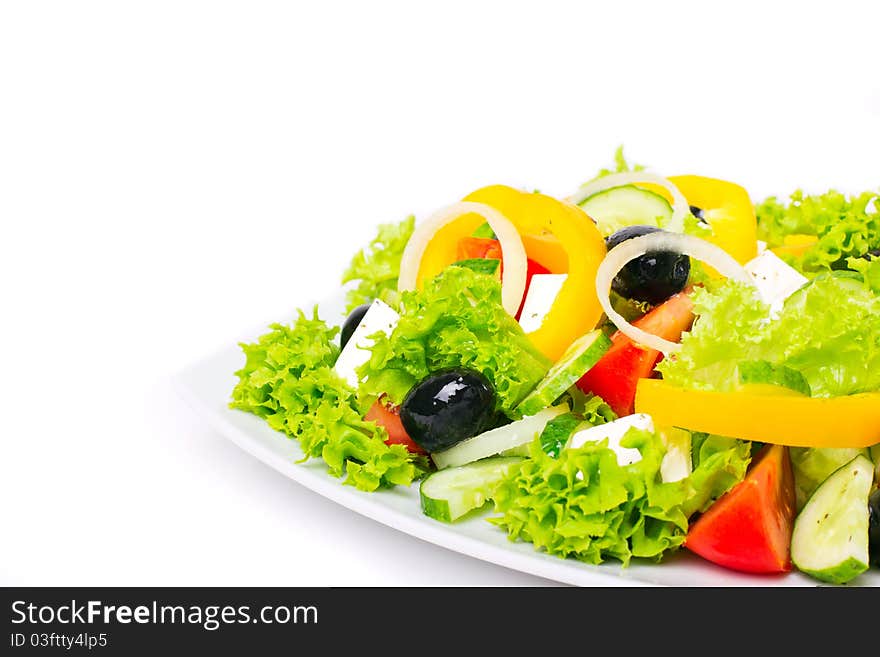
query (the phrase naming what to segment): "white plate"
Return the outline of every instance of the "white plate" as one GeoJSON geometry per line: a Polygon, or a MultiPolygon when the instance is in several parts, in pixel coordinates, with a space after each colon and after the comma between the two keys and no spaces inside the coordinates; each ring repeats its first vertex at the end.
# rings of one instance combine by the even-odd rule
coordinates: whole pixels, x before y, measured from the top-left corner
{"type": "MultiPolygon", "coordinates": [[[[242,366],[245,357],[236,344],[191,366],[174,380],[183,396],[206,421],[248,453],[309,489],[369,518],[421,539],[464,554],[516,570],[564,583],[587,586],[818,586],[819,582],[795,572],[782,576],[753,576],[723,569],[681,550],[660,564],[634,562],[625,569],[616,561],[594,566],[537,552],[531,544],[509,541],[505,533],[479,517],[449,525],[432,520],[421,513],[417,483],[410,487],[367,493],[341,484],[340,480],[328,475],[322,461],[314,459],[305,463],[295,463],[303,456],[298,443],[273,430],[260,418],[228,407],[231,391],[238,379],[232,374],[242,366]]],[[[331,322],[341,322],[342,296],[321,304],[320,316],[331,322]]],[[[851,582],[849,586],[880,586],[880,574],[875,569],[851,582]]],[[[266,329],[260,328],[248,337],[254,339],[266,329]]]]}

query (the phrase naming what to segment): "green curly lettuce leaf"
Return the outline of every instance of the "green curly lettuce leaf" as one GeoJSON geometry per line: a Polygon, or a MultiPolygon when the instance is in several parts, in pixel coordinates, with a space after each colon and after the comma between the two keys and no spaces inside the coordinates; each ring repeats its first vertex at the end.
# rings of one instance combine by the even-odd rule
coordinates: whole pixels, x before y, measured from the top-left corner
{"type": "Polygon", "coordinates": [[[880,295],[880,255],[871,254],[858,258],[850,257],[847,261],[850,270],[859,273],[865,286],[875,294],[880,295]]]}
{"type": "Polygon", "coordinates": [[[673,357],[662,359],[657,368],[670,383],[694,389],[731,390],[737,387],[739,379],[737,368],[740,362],[765,359],[764,337],[769,309],[759,298],[752,287],[731,281],[720,286],[709,283],[704,287],[696,287],[692,296],[696,318],[691,330],[682,335],[682,348],[673,357]]]}
{"type": "Polygon", "coordinates": [[[414,459],[403,445],[386,445],[387,433],[384,428],[363,419],[357,409],[356,393],[332,369],[340,350],[333,340],[339,328],[329,328],[318,316],[316,308],[311,319],[301,311],[293,327],[275,324],[254,343],[241,345],[246,358],[245,364],[236,374],[239,380],[233,391],[230,407],[252,413],[264,418],[271,427],[297,439],[306,458],[321,457],[334,477],[345,477],[344,483],[369,492],[383,487],[410,484],[420,472],[414,459]]]}
{"type": "Polygon", "coordinates": [[[586,443],[582,448],[562,450],[557,458],[544,452],[539,438],[530,444],[530,456],[502,482],[494,497],[496,515],[488,520],[507,532],[509,539],[530,542],[536,549],[564,558],[573,558],[594,565],[613,558],[627,566],[634,557],[658,561],[683,543],[690,515],[705,508],[744,476],[750,457],[750,443],[716,437],[706,437],[699,441],[692,475],[676,482],[662,483],[660,469],[665,450],[661,436],[632,428],[621,442],[622,446],[638,449],[643,459],[630,465],[618,466],[616,454],[607,447],[607,440],[586,443]]]}
{"type": "Polygon", "coordinates": [[[467,368],[484,374],[495,387],[497,401],[496,410],[509,415],[513,409],[547,373],[551,363],[531,342],[517,321],[506,312],[501,303],[501,286],[497,278],[457,266],[450,266],[426,284],[422,290],[403,293],[401,318],[390,336],[377,334],[369,361],[358,369],[360,384],[359,393],[369,401],[385,394],[392,403],[399,404],[411,388],[430,374],[448,368],[467,368]]]}
{"type": "Polygon", "coordinates": [[[776,197],[771,197],[756,206],[759,239],[766,241],[770,249],[784,245],[785,237],[791,235],[807,235],[817,237],[818,241],[799,256],[782,255],[783,259],[807,276],[812,276],[820,272],[846,268],[847,258],[863,256],[873,250],[880,248],[880,204],[877,191],[868,191],[857,195],[849,196],[833,190],[817,195],[805,195],[800,189],[791,195],[787,203],[780,202],[776,197]]]}
{"type": "Polygon", "coordinates": [[[346,313],[358,306],[379,299],[393,307],[397,306],[399,299],[397,289],[400,263],[404,249],[414,230],[415,216],[410,216],[401,222],[382,224],[378,226],[378,234],[368,247],[356,253],[342,278],[342,283],[357,282],[356,286],[348,291],[346,297],[347,302],[346,313]]]}
{"type": "Polygon", "coordinates": [[[768,320],[768,309],[749,286],[730,281],[694,291],[696,319],[690,332],[683,334],[680,350],[674,357],[661,361],[658,368],[666,381],[686,388],[729,391],[739,386],[739,364],[748,361],[765,361],[773,367],[793,369],[803,375],[813,397],[828,397],[880,390],[880,298],[869,289],[856,273],[830,272],[818,276],[787,300],[778,318],[772,321],[768,320]]]}
{"type": "Polygon", "coordinates": [[[630,164],[625,158],[623,145],[619,145],[614,154],[614,165],[610,168],[601,168],[593,180],[612,174],[644,170],[646,167],[640,164],[630,164]]]}

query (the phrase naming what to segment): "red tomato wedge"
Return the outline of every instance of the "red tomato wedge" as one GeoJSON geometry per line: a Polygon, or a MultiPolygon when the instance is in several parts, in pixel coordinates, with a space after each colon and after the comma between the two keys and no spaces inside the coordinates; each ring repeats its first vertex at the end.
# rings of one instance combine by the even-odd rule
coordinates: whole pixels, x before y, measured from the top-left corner
{"type": "MultiPolygon", "coordinates": [[[[457,249],[457,260],[463,260],[483,258],[497,259],[501,260],[501,268],[503,272],[503,259],[500,244],[497,240],[486,238],[466,237],[459,241],[457,249]]],[[[527,273],[524,294],[515,318],[519,320],[526,297],[527,297],[532,277],[536,274],[549,274],[549,270],[537,262],[531,259],[527,259],[527,273]]]]}
{"type": "Polygon", "coordinates": [[[788,448],[780,445],[766,445],[755,457],[744,479],[721,497],[690,526],[684,545],[687,549],[716,564],[735,570],[753,573],[782,573],[791,571],[790,545],[795,513],[795,493],[793,473],[788,448]]]}
{"type": "Polygon", "coordinates": [[[499,240],[488,238],[466,237],[459,240],[457,247],[457,256],[458,260],[462,260],[483,258],[502,259],[502,252],[499,240]]]}
{"type": "Polygon", "coordinates": [[[366,420],[375,422],[376,424],[385,428],[388,434],[388,438],[384,443],[388,445],[397,444],[403,444],[411,453],[420,454],[427,454],[427,452],[411,439],[402,424],[397,407],[388,407],[379,399],[370,408],[365,416],[366,420]]]}
{"type": "MultiPolygon", "coordinates": [[[[618,331],[612,337],[612,346],[596,364],[576,383],[583,392],[599,395],[620,417],[634,413],[634,401],[638,379],[650,377],[662,354],[658,351],[635,343],[632,339],[618,331]]],[[[694,319],[692,299],[689,295],[690,288],[671,297],[632,323],[636,327],[673,342],[680,340],[682,333],[690,329],[694,319]]]]}

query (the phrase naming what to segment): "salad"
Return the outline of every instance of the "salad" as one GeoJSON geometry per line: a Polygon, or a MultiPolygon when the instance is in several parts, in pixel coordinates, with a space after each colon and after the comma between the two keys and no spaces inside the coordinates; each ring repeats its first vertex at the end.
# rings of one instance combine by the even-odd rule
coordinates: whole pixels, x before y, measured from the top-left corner
{"type": "Polygon", "coordinates": [[[755,201],[735,182],[694,175],[663,176],[627,163],[619,149],[615,163],[563,199],[499,184],[479,189],[426,218],[381,225],[371,245],[355,255],[342,277],[348,314],[337,321],[320,317],[317,307],[241,346],[245,357],[229,406],[260,416],[274,429],[299,442],[305,457],[323,459],[329,474],[365,492],[417,484],[423,513],[442,524],[481,516],[514,541],[530,542],[538,551],[591,564],[645,560],[659,562],[684,549],[724,568],[753,573],[799,572],[835,585],[849,583],[880,563],[880,205],[876,190],[850,196],[834,191],[755,201]]]}

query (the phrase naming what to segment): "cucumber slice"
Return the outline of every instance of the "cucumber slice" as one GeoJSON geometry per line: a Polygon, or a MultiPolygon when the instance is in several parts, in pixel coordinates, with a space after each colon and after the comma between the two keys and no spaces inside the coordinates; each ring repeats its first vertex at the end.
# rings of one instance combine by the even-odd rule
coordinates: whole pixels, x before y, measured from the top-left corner
{"type": "Polygon", "coordinates": [[[795,520],[791,546],[792,563],[800,570],[820,580],[836,584],[845,584],[869,568],[869,520],[868,499],[873,480],[873,463],[863,455],[858,455],[833,473],[817,488],[795,520]]]}
{"type": "Polygon", "coordinates": [[[422,481],[420,488],[421,507],[424,514],[434,519],[444,522],[452,522],[474,509],[480,508],[493,497],[498,486],[524,459],[520,457],[493,457],[464,465],[435,472],[422,481]]]}
{"type": "Polygon", "coordinates": [[[801,509],[819,485],[838,469],[859,455],[868,456],[868,450],[861,448],[815,448],[791,447],[789,450],[792,463],[795,482],[797,508],[801,509]]]}
{"type": "Polygon", "coordinates": [[[519,417],[534,415],[540,411],[551,406],[586,372],[593,367],[611,346],[611,339],[600,330],[595,330],[574,341],[531,393],[515,407],[514,412],[519,417]]]}
{"type": "Polygon", "coordinates": [[[598,192],[578,204],[596,223],[602,235],[606,237],[620,229],[632,225],[646,225],[664,227],[673,215],[672,207],[664,197],[653,192],[631,185],[625,185],[598,192]]]}
{"type": "Polygon", "coordinates": [[[431,458],[438,469],[459,466],[501,453],[528,443],[533,440],[541,433],[548,422],[554,418],[569,411],[567,404],[563,404],[543,410],[538,413],[488,431],[463,441],[445,450],[431,454],[431,458]]]}

